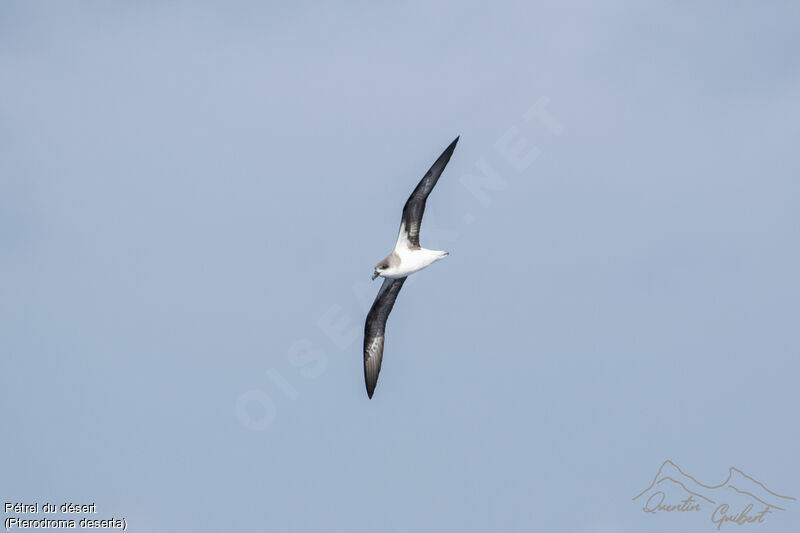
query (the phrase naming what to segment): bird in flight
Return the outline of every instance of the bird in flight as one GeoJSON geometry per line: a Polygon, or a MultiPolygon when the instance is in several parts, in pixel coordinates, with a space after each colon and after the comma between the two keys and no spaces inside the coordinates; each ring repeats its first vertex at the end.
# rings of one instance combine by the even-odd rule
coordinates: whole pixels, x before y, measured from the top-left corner
{"type": "Polygon", "coordinates": [[[403,208],[400,228],[394,251],[376,265],[371,279],[383,277],[384,281],[366,318],[364,341],[364,371],[367,394],[372,399],[381,367],[384,347],[386,322],[401,288],[408,276],[449,255],[448,252],[425,249],[420,246],[419,236],[421,223],[427,199],[451,157],[458,141],[458,136],[443,152],[424,176],[411,194],[403,208]]]}

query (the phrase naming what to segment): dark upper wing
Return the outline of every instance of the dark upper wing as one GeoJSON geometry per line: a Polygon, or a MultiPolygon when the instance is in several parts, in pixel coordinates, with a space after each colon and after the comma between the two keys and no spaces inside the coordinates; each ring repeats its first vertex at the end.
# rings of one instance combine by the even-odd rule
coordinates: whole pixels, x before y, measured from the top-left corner
{"type": "Polygon", "coordinates": [[[409,248],[420,248],[419,232],[427,198],[434,187],[453,153],[459,138],[458,136],[443,152],[417,185],[405,204],[402,215],[400,233],[398,237],[397,246],[403,244],[409,248]]]}
{"type": "Polygon", "coordinates": [[[364,371],[366,387],[369,398],[373,396],[381,366],[384,344],[384,337],[386,322],[406,277],[396,279],[385,279],[373,304],[367,316],[365,327],[364,344],[364,371]]]}

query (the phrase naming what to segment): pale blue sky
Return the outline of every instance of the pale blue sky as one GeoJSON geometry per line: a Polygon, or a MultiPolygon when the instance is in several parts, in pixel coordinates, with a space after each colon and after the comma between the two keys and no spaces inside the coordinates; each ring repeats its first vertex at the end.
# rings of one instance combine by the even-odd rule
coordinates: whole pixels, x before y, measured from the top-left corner
{"type": "MultiPolygon", "coordinates": [[[[714,531],[707,517],[645,514],[631,498],[648,485],[661,462],[670,458],[701,481],[719,484],[734,465],[778,492],[800,498],[797,415],[800,338],[800,210],[800,40],[797,3],[599,3],[467,2],[291,2],[5,2],[0,5],[0,403],[3,413],[0,497],[5,501],[97,502],[100,517],[125,516],[132,532],[493,531],[603,533],[714,531]],[[367,306],[379,285],[368,277],[394,243],[402,205],[419,178],[456,134],[462,140],[427,206],[422,245],[451,251],[449,258],[408,279],[389,322],[383,371],[373,401],[364,392],[360,335],[367,306]],[[517,141],[528,158],[515,162],[502,152],[517,141]],[[468,187],[488,167],[497,181],[468,187]],[[535,104],[547,113],[525,117],[535,104]]],[[[800,529],[800,501],[792,507],[747,530],[785,532],[800,529]]]]}

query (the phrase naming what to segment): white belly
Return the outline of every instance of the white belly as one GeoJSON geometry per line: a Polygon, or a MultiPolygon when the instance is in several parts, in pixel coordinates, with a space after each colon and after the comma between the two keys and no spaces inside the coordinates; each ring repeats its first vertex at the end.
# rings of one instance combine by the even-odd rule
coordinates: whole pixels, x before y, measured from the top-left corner
{"type": "Polygon", "coordinates": [[[407,249],[396,249],[401,261],[398,267],[383,275],[383,277],[394,279],[402,278],[414,273],[447,256],[449,252],[430,250],[422,248],[418,249],[407,249]]]}

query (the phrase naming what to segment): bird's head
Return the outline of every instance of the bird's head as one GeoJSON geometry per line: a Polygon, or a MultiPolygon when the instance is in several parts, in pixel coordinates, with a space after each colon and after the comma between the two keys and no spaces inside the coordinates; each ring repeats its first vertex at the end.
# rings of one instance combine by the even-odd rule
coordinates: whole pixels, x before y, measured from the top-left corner
{"type": "Polygon", "coordinates": [[[397,272],[397,269],[400,265],[400,259],[396,252],[392,252],[390,255],[383,259],[375,266],[373,275],[372,276],[372,280],[373,280],[380,276],[392,275],[392,274],[397,272]]]}
{"type": "Polygon", "coordinates": [[[389,268],[389,264],[384,260],[377,264],[374,269],[374,272],[371,278],[373,280],[382,275],[389,268]]]}

